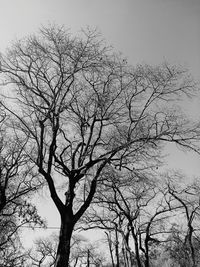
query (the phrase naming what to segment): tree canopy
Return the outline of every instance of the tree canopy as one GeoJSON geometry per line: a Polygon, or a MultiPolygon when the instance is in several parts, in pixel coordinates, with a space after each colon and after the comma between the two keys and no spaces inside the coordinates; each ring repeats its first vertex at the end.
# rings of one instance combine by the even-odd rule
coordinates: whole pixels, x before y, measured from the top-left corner
{"type": "Polygon", "coordinates": [[[114,53],[105,43],[96,31],[90,30],[82,31],[82,36],[74,37],[62,27],[52,26],[42,28],[39,34],[25,38],[15,43],[0,59],[1,63],[2,83],[12,90],[12,94],[7,92],[5,102],[1,103],[13,119],[13,130],[27,142],[23,148],[32,166],[44,180],[48,186],[51,197],[60,214],[61,226],[55,266],[67,266],[69,259],[71,237],[75,226],[90,205],[94,197],[98,184],[114,172],[118,172],[118,176],[125,177],[130,174],[141,179],[148,172],[149,178],[161,162],[162,156],[161,151],[165,143],[169,142],[194,151],[199,152],[199,124],[188,119],[181,111],[179,103],[186,97],[192,96],[196,90],[196,85],[185,70],[167,63],[154,67],[146,65],[130,66],[124,58],[114,53]],[[58,183],[63,190],[58,190],[58,183]]]}

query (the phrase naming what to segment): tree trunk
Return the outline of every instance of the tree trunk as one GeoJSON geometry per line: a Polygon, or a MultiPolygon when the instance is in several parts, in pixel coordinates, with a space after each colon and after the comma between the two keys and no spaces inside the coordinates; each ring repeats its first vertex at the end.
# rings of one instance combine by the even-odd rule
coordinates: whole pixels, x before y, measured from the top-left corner
{"type": "Polygon", "coordinates": [[[70,248],[70,244],[73,230],[74,226],[73,220],[73,216],[74,215],[70,216],[67,214],[64,215],[66,216],[62,216],[61,219],[61,227],[59,236],[59,240],[57,252],[55,266],[53,267],[67,267],[69,266],[70,248]]]}
{"type": "Polygon", "coordinates": [[[138,267],[142,267],[142,264],[140,258],[139,249],[138,238],[136,234],[135,233],[134,228],[131,224],[131,230],[132,236],[134,240],[135,250],[135,255],[137,263],[137,265],[138,267]]]}
{"type": "Polygon", "coordinates": [[[115,267],[113,255],[112,248],[112,243],[111,238],[107,232],[105,232],[105,233],[107,237],[109,248],[111,259],[112,263],[112,267],[115,267]]]}
{"type": "Polygon", "coordinates": [[[142,267],[141,260],[140,261],[140,256],[138,246],[138,241],[136,235],[134,239],[135,247],[136,261],[137,261],[138,267],[142,267]]]}
{"type": "Polygon", "coordinates": [[[196,267],[196,265],[195,252],[192,240],[192,235],[194,230],[193,229],[192,225],[189,224],[188,226],[189,228],[188,240],[191,253],[192,265],[192,267],[196,267]]]}
{"type": "Polygon", "coordinates": [[[149,241],[148,243],[149,239],[149,236],[147,236],[145,240],[145,267],[149,267],[149,241]]]}
{"type": "Polygon", "coordinates": [[[116,225],[115,232],[115,240],[116,238],[115,242],[115,246],[116,260],[116,267],[120,267],[119,258],[119,243],[118,236],[117,227],[116,225]]]}
{"type": "Polygon", "coordinates": [[[87,253],[87,267],[91,266],[90,265],[90,252],[88,248],[87,253]]]}

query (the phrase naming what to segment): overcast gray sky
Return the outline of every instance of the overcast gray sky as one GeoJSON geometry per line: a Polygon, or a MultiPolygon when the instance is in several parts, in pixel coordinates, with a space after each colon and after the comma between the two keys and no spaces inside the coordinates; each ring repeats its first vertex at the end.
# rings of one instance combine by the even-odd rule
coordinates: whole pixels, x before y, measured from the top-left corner
{"type": "Polygon", "coordinates": [[[19,38],[29,33],[37,31],[41,24],[45,25],[49,22],[54,22],[58,24],[63,24],[73,32],[77,32],[81,27],[92,26],[97,26],[109,43],[113,45],[117,51],[122,51],[125,56],[134,64],[140,62],[155,63],[159,63],[166,59],[167,60],[186,65],[196,77],[200,77],[200,0],[0,0],[0,33],[1,39],[0,48],[5,48],[13,38],[19,38]]]}
{"type": "MultiPolygon", "coordinates": [[[[46,25],[53,22],[59,25],[63,24],[75,34],[83,27],[90,26],[98,28],[109,44],[113,45],[117,51],[121,51],[131,64],[143,63],[158,64],[165,60],[174,63],[183,65],[187,67],[196,79],[200,80],[200,0],[0,0],[0,50],[4,50],[10,44],[13,39],[22,37],[37,31],[41,25],[46,25]]],[[[178,165],[184,166],[194,173],[200,174],[200,169],[199,158],[191,154],[188,162],[188,155],[174,154],[170,158],[172,167],[176,167],[179,158],[181,159],[178,165]]],[[[193,111],[199,117],[200,107],[200,101],[198,99],[195,108],[191,105],[193,111]]]]}

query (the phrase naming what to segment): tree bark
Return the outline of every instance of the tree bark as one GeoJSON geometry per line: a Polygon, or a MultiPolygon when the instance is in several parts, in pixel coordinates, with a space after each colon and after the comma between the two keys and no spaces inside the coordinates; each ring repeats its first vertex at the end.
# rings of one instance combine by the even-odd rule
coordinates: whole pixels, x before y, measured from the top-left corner
{"type": "Polygon", "coordinates": [[[56,258],[55,267],[68,267],[69,265],[70,250],[70,246],[72,234],[74,227],[73,219],[73,215],[66,214],[63,216],[61,216],[61,226],[59,238],[59,242],[57,252],[56,258]]]}

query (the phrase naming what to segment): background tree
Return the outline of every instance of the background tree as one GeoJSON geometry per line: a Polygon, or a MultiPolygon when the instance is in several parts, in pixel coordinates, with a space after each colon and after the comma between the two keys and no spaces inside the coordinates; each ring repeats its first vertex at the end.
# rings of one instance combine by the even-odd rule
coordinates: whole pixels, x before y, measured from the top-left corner
{"type": "Polygon", "coordinates": [[[22,247],[21,243],[18,242],[18,240],[15,240],[15,242],[7,242],[6,245],[6,249],[4,246],[4,249],[0,249],[0,266],[5,267],[3,266],[10,267],[29,267],[28,262],[28,255],[24,249],[22,247]]]}
{"type": "Polygon", "coordinates": [[[199,262],[200,243],[199,236],[199,231],[200,209],[200,204],[199,191],[200,189],[199,184],[197,181],[187,185],[179,186],[177,189],[176,185],[169,181],[168,188],[169,192],[178,203],[182,206],[185,225],[185,227],[181,230],[185,229],[184,239],[181,239],[181,234],[180,236],[177,230],[176,234],[178,235],[174,235],[179,244],[179,248],[182,248],[182,251],[185,251],[185,255],[188,257],[184,257],[190,266],[194,267],[198,266],[199,262]]]}
{"type": "Polygon", "coordinates": [[[95,197],[94,197],[92,205],[84,217],[86,224],[85,229],[97,228],[100,229],[105,229],[108,239],[109,248],[111,252],[111,257],[113,260],[113,254],[114,244],[118,246],[115,250],[116,258],[116,266],[120,266],[119,259],[123,257],[123,262],[124,266],[132,266],[133,260],[137,261],[137,265],[149,267],[156,258],[155,246],[159,247],[161,243],[167,240],[171,225],[170,220],[173,220],[173,216],[178,213],[179,214],[182,207],[171,196],[164,186],[161,181],[154,178],[149,179],[148,174],[140,172],[140,177],[130,174],[125,177],[121,177],[119,172],[113,171],[110,170],[107,178],[98,189],[95,197]],[[117,239],[116,236],[116,230],[117,232],[117,239]]]}
{"type": "Polygon", "coordinates": [[[30,168],[29,161],[24,150],[23,149],[27,142],[27,139],[23,140],[16,135],[13,127],[10,127],[12,123],[3,108],[1,108],[0,113],[1,120],[0,123],[0,257],[2,266],[24,266],[27,255],[24,254],[20,240],[19,234],[22,226],[28,225],[33,227],[36,223],[44,227],[45,223],[37,213],[37,209],[31,202],[29,198],[33,195],[34,192],[38,190],[40,183],[38,178],[30,168]]]}
{"type": "Polygon", "coordinates": [[[16,43],[10,48],[5,56],[1,55],[1,70],[3,82],[13,88],[14,99],[9,98],[6,108],[15,116],[16,123],[15,127],[25,139],[29,137],[26,149],[31,161],[45,180],[48,186],[51,197],[60,214],[61,222],[59,241],[55,266],[68,266],[70,251],[70,242],[73,230],[75,226],[89,206],[95,193],[98,181],[103,174],[103,170],[111,164],[120,170],[130,169],[135,170],[158,164],[163,142],[171,142],[198,151],[197,142],[199,138],[199,126],[182,116],[179,107],[175,108],[175,103],[184,97],[194,93],[195,85],[185,71],[166,63],[158,67],[144,66],[130,67],[125,60],[114,54],[108,49],[95,31],[85,30],[81,37],[73,37],[63,28],[51,26],[47,28],[42,28],[39,35],[26,38],[16,43]],[[62,195],[58,192],[57,186],[60,181],[63,190],[62,195]]]}
{"type": "MultiPolygon", "coordinates": [[[[94,244],[89,243],[87,239],[82,236],[78,235],[73,235],[71,245],[71,251],[69,263],[69,266],[73,267],[84,266],[102,266],[103,258],[100,253],[96,249],[94,244]]],[[[49,236],[49,237],[37,239],[34,243],[34,246],[28,251],[29,259],[31,266],[46,267],[54,266],[56,259],[56,254],[58,242],[58,235],[54,233],[49,236]]]]}
{"type": "Polygon", "coordinates": [[[54,266],[56,258],[56,251],[58,240],[58,239],[57,235],[53,234],[49,237],[45,238],[40,238],[36,240],[35,239],[34,246],[28,252],[29,258],[31,261],[31,266],[37,266],[42,267],[46,266],[51,267],[49,266],[54,266]]]}

